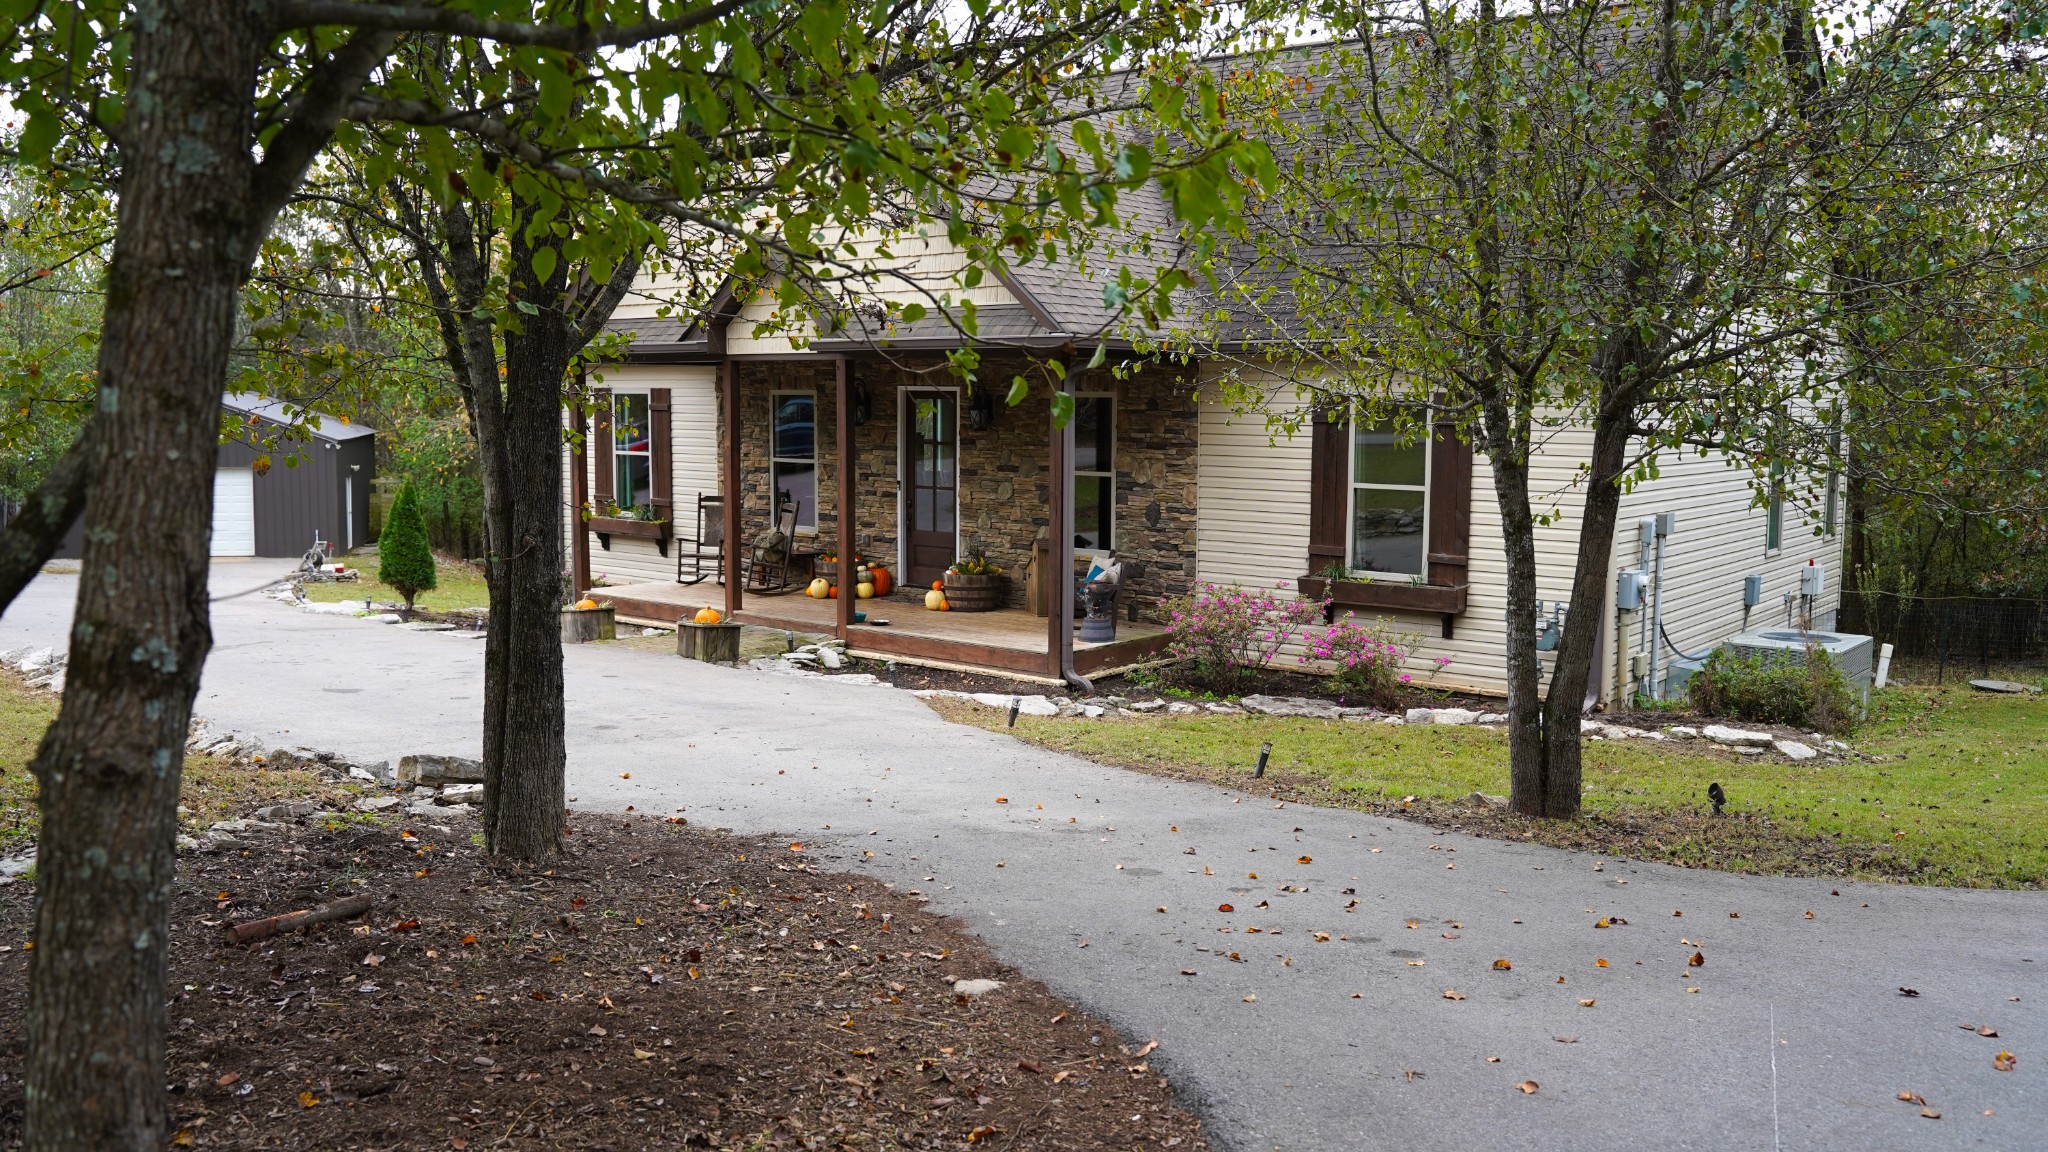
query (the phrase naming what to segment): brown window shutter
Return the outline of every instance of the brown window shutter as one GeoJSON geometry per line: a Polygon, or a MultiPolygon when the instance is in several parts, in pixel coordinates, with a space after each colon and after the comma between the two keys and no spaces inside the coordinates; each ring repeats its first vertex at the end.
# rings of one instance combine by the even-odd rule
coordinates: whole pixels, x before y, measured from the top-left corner
{"type": "Polygon", "coordinates": [[[1348,502],[1348,421],[1332,409],[1318,409],[1313,417],[1311,440],[1310,536],[1307,573],[1313,576],[1330,563],[1345,565],[1347,556],[1344,519],[1348,502]]]}
{"type": "Polygon", "coordinates": [[[673,455],[672,449],[671,390],[664,388],[652,388],[649,393],[649,408],[651,428],[650,442],[652,503],[660,520],[670,520],[673,500],[673,486],[671,475],[673,455]]]}
{"type": "Polygon", "coordinates": [[[595,464],[592,488],[592,501],[597,514],[602,515],[615,497],[615,483],[613,454],[614,434],[612,426],[611,391],[607,389],[596,389],[591,392],[592,416],[591,439],[595,464]]]}
{"type": "Polygon", "coordinates": [[[1429,483],[1429,512],[1427,549],[1428,584],[1457,587],[1468,582],[1471,525],[1473,453],[1470,446],[1458,437],[1454,423],[1439,420],[1433,430],[1429,483]]]}

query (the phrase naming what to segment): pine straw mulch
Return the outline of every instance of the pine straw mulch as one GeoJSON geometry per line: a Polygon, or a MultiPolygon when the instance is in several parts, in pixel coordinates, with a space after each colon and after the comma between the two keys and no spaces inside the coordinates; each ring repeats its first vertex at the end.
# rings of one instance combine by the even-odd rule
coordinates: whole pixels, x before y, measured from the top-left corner
{"type": "MultiPolygon", "coordinates": [[[[184,853],[173,908],[170,1080],[179,1147],[254,1149],[925,1149],[1207,1149],[1198,1121],[1172,1101],[1169,1084],[1111,1030],[995,960],[981,940],[874,879],[820,872],[795,845],[736,838],[647,818],[576,818],[570,855],[550,870],[522,870],[490,863],[473,843],[474,819],[343,821],[236,833],[242,847],[184,853]],[[371,915],[237,947],[224,943],[221,925],[316,905],[351,891],[375,894],[371,915]],[[969,1000],[953,995],[953,978],[1004,980],[1003,989],[969,1000]]],[[[0,959],[0,1146],[20,1144],[26,955],[17,945],[0,959]]],[[[0,940],[25,941],[32,917],[28,884],[0,888],[0,940]]]]}

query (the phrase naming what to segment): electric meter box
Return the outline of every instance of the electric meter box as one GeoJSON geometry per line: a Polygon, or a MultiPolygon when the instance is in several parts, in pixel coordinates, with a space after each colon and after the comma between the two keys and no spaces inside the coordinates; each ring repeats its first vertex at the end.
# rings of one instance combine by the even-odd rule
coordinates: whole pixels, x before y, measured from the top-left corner
{"type": "Polygon", "coordinates": [[[1817,563],[1811,562],[1800,570],[1800,590],[1802,595],[1817,598],[1823,595],[1825,590],[1825,568],[1817,563]]]}
{"type": "Polygon", "coordinates": [[[1743,607],[1752,608],[1759,606],[1762,601],[1762,589],[1763,579],[1760,574],[1750,574],[1743,577],[1743,607]]]}
{"type": "Polygon", "coordinates": [[[1639,569],[1630,568],[1621,570],[1617,575],[1616,608],[1621,611],[1637,611],[1643,607],[1645,578],[1643,572],[1639,569]]]}

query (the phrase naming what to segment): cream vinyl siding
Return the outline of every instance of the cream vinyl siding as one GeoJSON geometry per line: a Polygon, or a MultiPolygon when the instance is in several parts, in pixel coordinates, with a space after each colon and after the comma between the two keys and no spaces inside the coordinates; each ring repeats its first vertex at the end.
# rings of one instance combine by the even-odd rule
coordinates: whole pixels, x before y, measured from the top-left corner
{"type": "MultiPolygon", "coordinates": [[[[671,433],[672,526],[678,535],[691,535],[696,529],[696,502],[699,494],[718,494],[716,368],[706,365],[631,365],[608,367],[592,373],[591,385],[619,392],[642,392],[665,386],[671,393],[671,433]]],[[[669,556],[662,557],[654,541],[614,536],[607,551],[592,534],[589,542],[592,579],[610,584],[674,580],[676,569],[675,546],[672,542],[669,556]]],[[[586,451],[586,492],[594,490],[596,459],[594,451],[586,451]]],[[[567,464],[570,455],[564,453],[565,503],[569,492],[567,464]]],[[[571,533],[578,527],[573,518],[566,522],[571,533]]]]}
{"type": "MultiPolygon", "coordinates": [[[[1663,628],[1677,648],[1696,655],[1743,631],[1786,625],[1784,593],[1799,594],[1800,570],[1812,559],[1825,568],[1825,592],[1813,607],[1816,627],[1831,627],[1838,607],[1843,543],[1841,536],[1818,536],[1819,508],[1805,509],[1789,495],[1784,504],[1782,548],[1768,555],[1765,548],[1765,507],[1755,504],[1750,472],[1717,453],[1702,457],[1690,452],[1659,457],[1659,475],[1624,495],[1615,543],[1615,571],[1638,564],[1638,520],[1665,511],[1677,513],[1677,533],[1666,542],[1663,628]],[[1762,604],[1746,613],[1742,605],[1743,577],[1751,573],[1763,576],[1762,604]]],[[[1636,613],[1622,613],[1629,651],[1645,651],[1636,613]]],[[[1615,686],[1626,653],[1614,652],[1605,682],[1615,686]]],[[[1672,649],[1663,647],[1659,660],[1668,667],[1672,649]]],[[[1788,485],[1803,479],[1787,474],[1788,485]]]]}
{"type": "MultiPolygon", "coordinates": [[[[1263,412],[1235,413],[1221,402],[1213,379],[1202,393],[1198,446],[1197,577],[1206,582],[1274,588],[1285,582],[1289,593],[1306,568],[1310,517],[1310,434],[1306,426],[1291,436],[1269,430],[1263,412]]],[[[1470,576],[1467,611],[1455,618],[1454,638],[1443,640],[1440,615],[1385,612],[1395,630],[1415,634],[1420,640],[1408,669],[1416,683],[1505,695],[1505,557],[1490,466],[1483,454],[1476,459],[1473,474],[1470,576]],[[1451,663],[1437,671],[1438,657],[1450,657],[1451,663]]],[[[1532,467],[1532,498],[1539,514],[1554,507],[1564,515],[1556,523],[1536,529],[1539,596],[1546,601],[1565,599],[1572,579],[1583,493],[1575,481],[1590,450],[1590,433],[1575,429],[1549,435],[1532,467]]],[[[1298,404],[1287,388],[1275,382],[1267,388],[1269,409],[1288,412],[1298,404]]],[[[1298,652],[1282,656],[1283,666],[1291,666],[1298,652]]]]}

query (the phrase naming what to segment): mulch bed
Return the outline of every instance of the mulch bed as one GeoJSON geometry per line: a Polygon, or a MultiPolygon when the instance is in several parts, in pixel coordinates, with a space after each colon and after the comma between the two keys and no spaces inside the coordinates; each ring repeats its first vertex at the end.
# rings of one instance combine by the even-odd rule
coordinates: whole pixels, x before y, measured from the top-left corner
{"type": "MultiPolygon", "coordinates": [[[[980,940],[874,879],[820,872],[796,844],[737,838],[646,818],[577,818],[569,857],[541,871],[493,864],[472,841],[473,818],[243,832],[241,849],[185,853],[174,901],[169,1079],[181,1146],[248,1149],[634,1149],[688,1147],[783,1149],[1065,1148],[1207,1149],[1198,1121],[1173,1103],[1168,1083],[1114,1032],[998,962],[980,940]],[[370,916],[239,946],[224,943],[222,925],[317,905],[352,891],[376,896],[370,916]],[[953,978],[997,978],[1004,988],[970,1000],[953,995],[953,978]]],[[[0,1145],[20,1145],[27,956],[17,947],[0,958],[0,1145]]],[[[0,888],[0,941],[25,940],[32,918],[28,885],[0,888]]]]}

